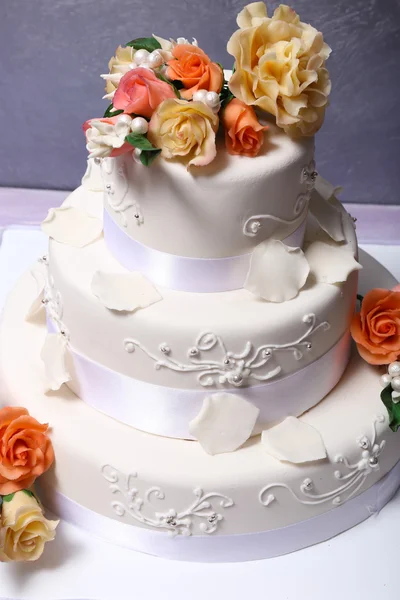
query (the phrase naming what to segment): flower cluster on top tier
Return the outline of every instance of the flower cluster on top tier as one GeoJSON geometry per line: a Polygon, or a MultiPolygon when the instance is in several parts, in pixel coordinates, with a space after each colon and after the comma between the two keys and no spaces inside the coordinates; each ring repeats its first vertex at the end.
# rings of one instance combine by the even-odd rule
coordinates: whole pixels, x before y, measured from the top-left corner
{"type": "Polygon", "coordinates": [[[45,518],[41,506],[30,489],[37,478],[50,468],[54,460],[53,446],[47,435],[48,426],[40,423],[28,414],[26,409],[18,407],[5,407],[0,410],[0,562],[17,561],[36,561],[43,552],[45,543],[54,539],[58,521],[50,521],[45,518]]]}
{"type": "Polygon", "coordinates": [[[219,129],[224,130],[226,150],[231,154],[254,157],[260,152],[268,126],[259,122],[254,107],[261,109],[275,117],[277,125],[293,136],[312,135],[322,126],[331,86],[325,62],[331,52],[321,34],[310,25],[302,23],[294,10],[282,4],[269,19],[264,2],[256,2],[245,7],[238,16],[237,21],[240,29],[234,33],[228,43],[227,50],[235,57],[234,72],[229,82],[225,80],[223,66],[211,60],[194,39],[191,44],[187,39],[168,40],[155,36],[135,39],[124,47],[119,46],[109,62],[109,73],[102,75],[106,82],[106,98],[112,101],[103,118],[88,120],[84,125],[89,156],[95,158],[113,157],[132,151],[135,160],[147,166],[159,155],[166,159],[178,159],[188,166],[206,166],[216,157],[216,136],[219,129]]]}

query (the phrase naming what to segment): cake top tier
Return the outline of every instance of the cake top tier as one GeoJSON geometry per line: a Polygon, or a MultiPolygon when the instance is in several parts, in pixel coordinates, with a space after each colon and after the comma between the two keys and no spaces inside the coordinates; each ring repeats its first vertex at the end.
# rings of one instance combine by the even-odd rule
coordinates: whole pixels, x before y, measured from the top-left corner
{"type": "Polygon", "coordinates": [[[325,65],[330,53],[330,47],[324,42],[322,34],[310,25],[302,22],[294,10],[281,4],[269,18],[264,2],[255,2],[245,7],[237,17],[238,30],[233,33],[226,47],[234,59],[233,74],[228,81],[221,65],[213,61],[199,46],[195,38],[191,43],[184,38],[166,40],[156,36],[134,39],[124,47],[119,46],[109,63],[109,73],[102,76],[106,81],[106,96],[111,102],[103,118],[91,119],[84,124],[89,154],[92,158],[115,157],[132,152],[136,161],[148,166],[156,159],[183,163],[190,171],[196,171],[214,161],[218,152],[253,157],[268,150],[269,126],[260,117],[255,108],[269,114],[275,122],[289,137],[312,137],[322,125],[331,85],[325,65]],[[225,145],[217,145],[216,139],[219,129],[225,135],[225,145]]]}

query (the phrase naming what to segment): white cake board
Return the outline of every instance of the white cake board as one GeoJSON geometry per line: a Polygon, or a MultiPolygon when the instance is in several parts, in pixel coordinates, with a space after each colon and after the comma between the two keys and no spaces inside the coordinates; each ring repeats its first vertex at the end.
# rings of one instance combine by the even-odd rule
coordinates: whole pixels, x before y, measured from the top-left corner
{"type": "MultiPolygon", "coordinates": [[[[0,564],[0,598],[35,600],[78,599],[103,600],[150,600],[162,598],[168,600],[234,600],[253,597],[258,599],[289,600],[398,600],[400,592],[397,577],[400,541],[400,493],[377,515],[351,530],[329,541],[286,556],[262,561],[230,564],[204,564],[173,562],[132,552],[95,539],[65,523],[60,524],[55,542],[48,545],[40,562],[29,564],[0,564]]],[[[47,252],[47,241],[39,231],[13,230],[5,233],[0,251],[0,304],[3,305],[6,294],[24,270],[28,268],[36,256],[47,252]]],[[[370,256],[360,253],[364,268],[361,277],[361,291],[381,285],[382,269],[370,256]]],[[[393,265],[396,278],[400,280],[400,247],[373,247],[373,252],[384,264],[393,265]]]]}

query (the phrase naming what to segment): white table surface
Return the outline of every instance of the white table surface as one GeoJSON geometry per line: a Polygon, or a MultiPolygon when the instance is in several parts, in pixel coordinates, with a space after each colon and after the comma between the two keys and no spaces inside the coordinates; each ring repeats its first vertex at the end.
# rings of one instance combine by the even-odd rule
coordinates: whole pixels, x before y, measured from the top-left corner
{"type": "MultiPolygon", "coordinates": [[[[400,596],[400,585],[398,581],[398,568],[400,552],[400,493],[377,515],[353,529],[325,543],[279,558],[246,563],[224,564],[204,564],[173,562],[132,552],[95,539],[65,523],[60,523],[56,540],[47,546],[43,557],[39,562],[30,564],[0,564],[0,597],[10,599],[42,600],[75,599],[108,600],[240,600],[248,597],[265,600],[397,600],[400,596]]],[[[5,230],[0,251],[0,305],[3,305],[7,293],[21,273],[30,266],[35,257],[45,253],[47,248],[46,239],[39,231],[24,229],[5,230]]],[[[400,246],[374,246],[363,247],[381,262],[400,280],[400,246]]]]}

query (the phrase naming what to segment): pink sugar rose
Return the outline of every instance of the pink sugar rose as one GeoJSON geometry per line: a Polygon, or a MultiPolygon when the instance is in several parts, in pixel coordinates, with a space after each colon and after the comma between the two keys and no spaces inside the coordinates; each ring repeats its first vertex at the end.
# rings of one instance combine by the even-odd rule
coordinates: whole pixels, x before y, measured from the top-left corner
{"type": "Polygon", "coordinates": [[[133,113],[145,117],[150,118],[159,104],[168,98],[176,98],[175,94],[171,85],[157,78],[153,71],[140,67],[127,72],[121,79],[113,99],[113,104],[116,109],[120,109],[129,114],[133,113]]]}

